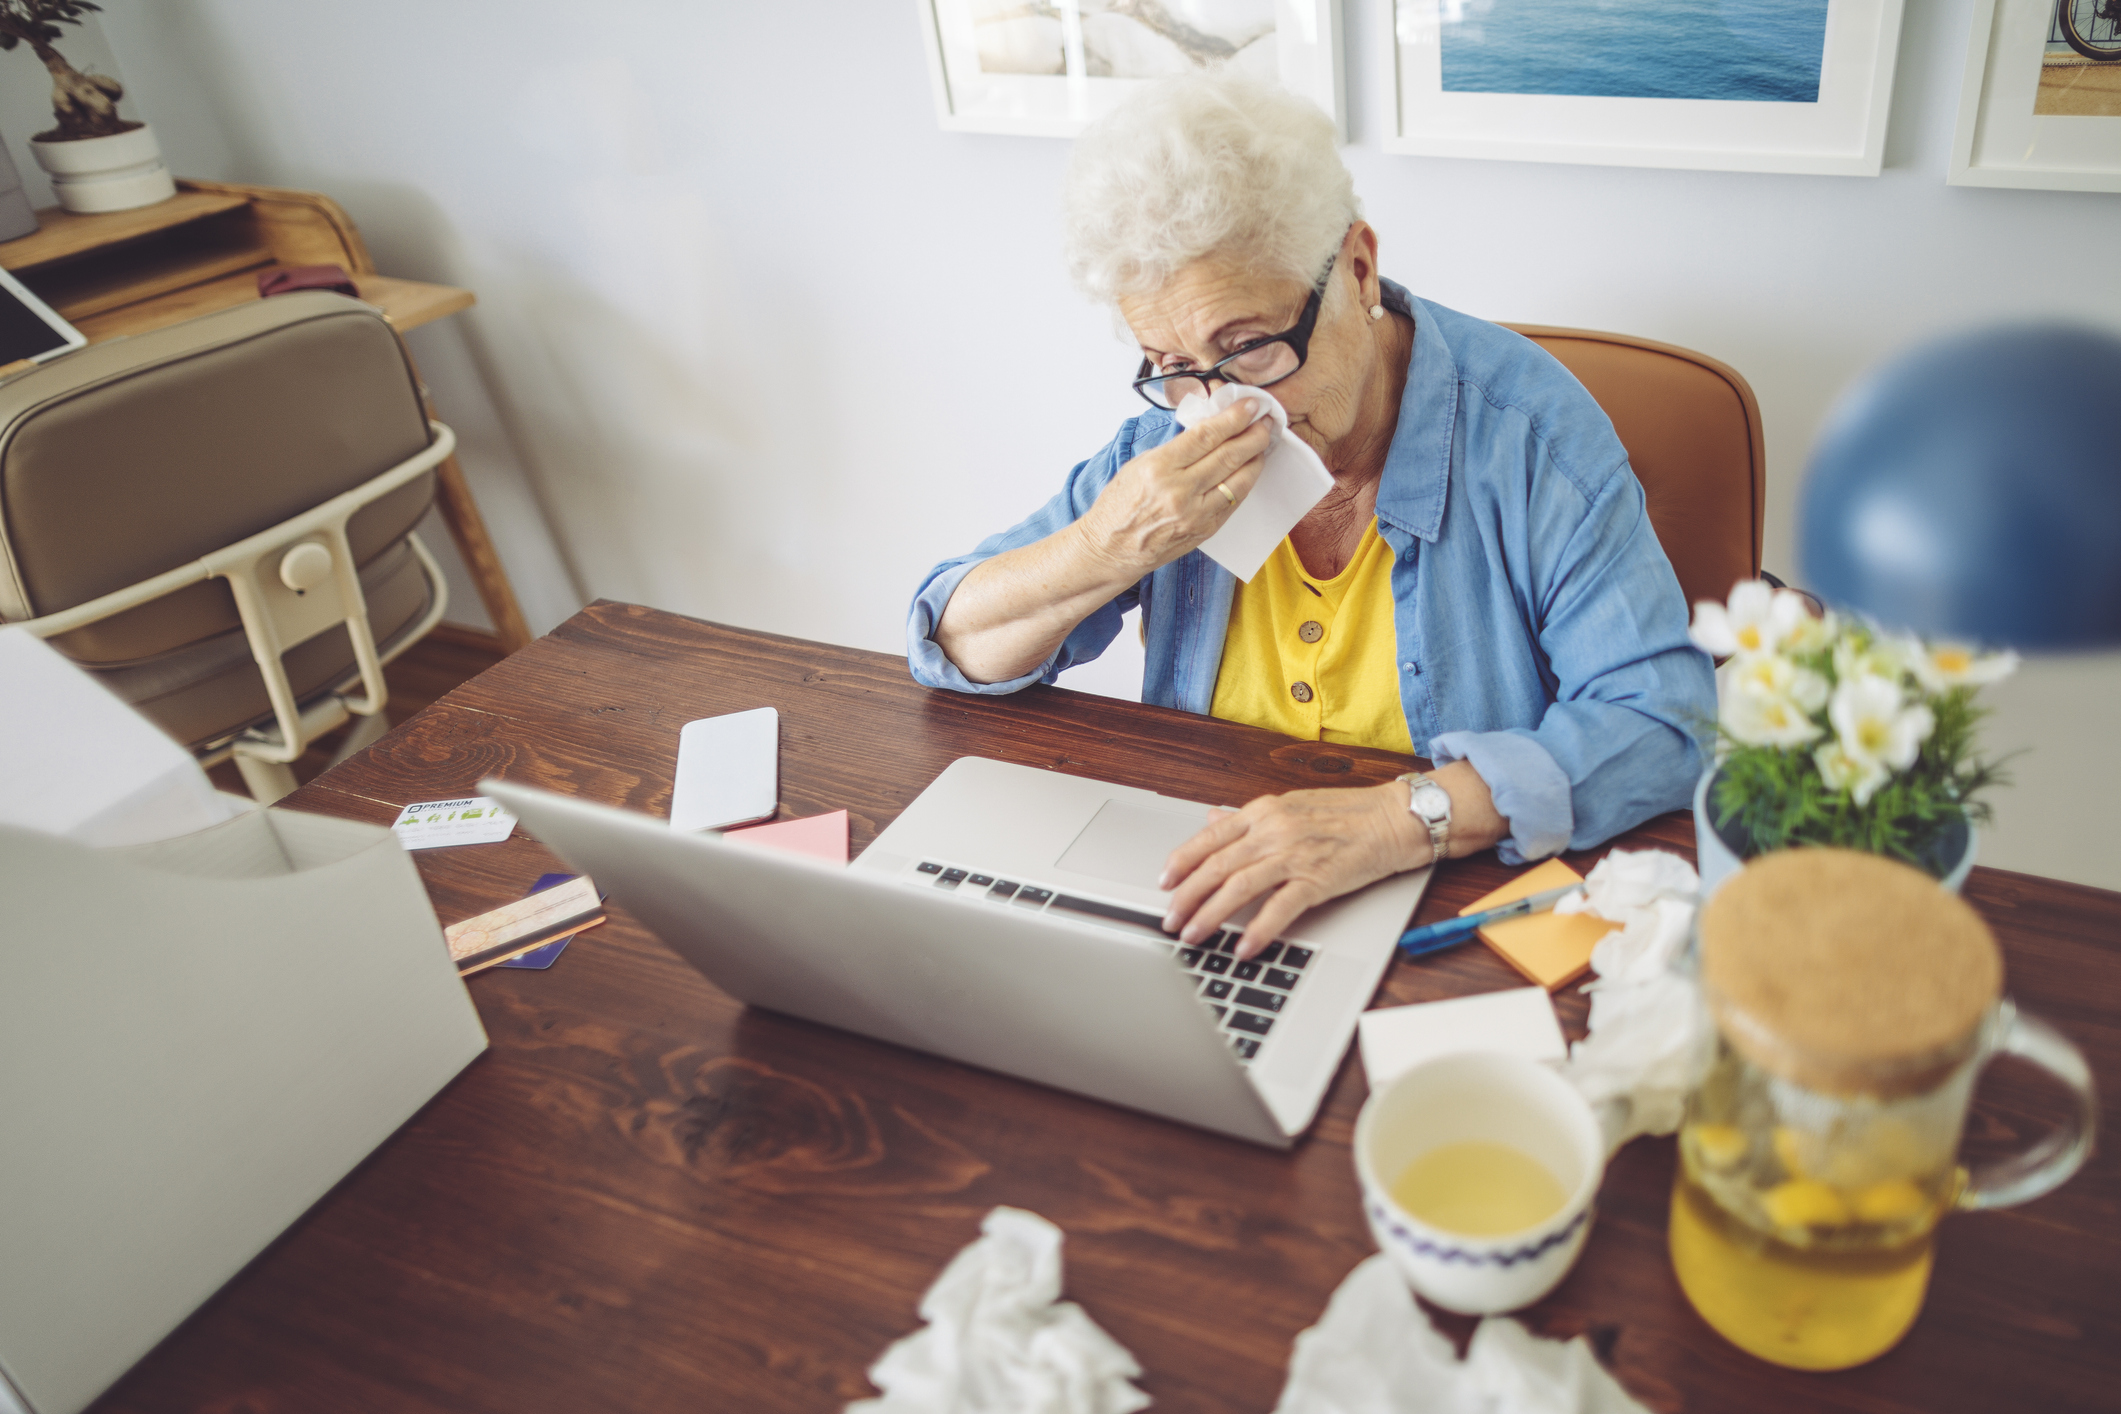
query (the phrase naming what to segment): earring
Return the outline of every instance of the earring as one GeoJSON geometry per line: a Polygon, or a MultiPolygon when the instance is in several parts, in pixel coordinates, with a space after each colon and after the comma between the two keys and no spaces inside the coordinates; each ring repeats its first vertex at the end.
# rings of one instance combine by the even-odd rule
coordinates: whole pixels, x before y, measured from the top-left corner
{"type": "Polygon", "coordinates": [[[1384,316],[1386,312],[1385,308],[1381,303],[1372,306],[1368,312],[1370,318],[1374,321],[1381,320],[1384,316]]]}

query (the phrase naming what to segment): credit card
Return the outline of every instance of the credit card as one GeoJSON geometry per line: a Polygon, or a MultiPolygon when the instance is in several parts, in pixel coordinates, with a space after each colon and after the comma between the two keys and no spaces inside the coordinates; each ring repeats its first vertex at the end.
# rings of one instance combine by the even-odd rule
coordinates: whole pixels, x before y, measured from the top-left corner
{"type": "MultiPolygon", "coordinates": [[[[497,966],[511,968],[541,970],[549,969],[577,933],[570,933],[530,951],[500,962],[497,966]]],[[[534,894],[571,880],[577,876],[567,873],[547,873],[542,875],[528,892],[534,894]]]]}

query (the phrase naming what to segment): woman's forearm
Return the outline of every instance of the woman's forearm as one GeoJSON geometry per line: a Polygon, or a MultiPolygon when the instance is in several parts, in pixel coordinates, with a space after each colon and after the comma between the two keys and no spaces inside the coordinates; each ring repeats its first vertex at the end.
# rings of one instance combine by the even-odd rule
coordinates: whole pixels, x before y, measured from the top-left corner
{"type": "Polygon", "coordinates": [[[1039,668],[1084,619],[1138,581],[1139,573],[1114,563],[1088,541],[1079,521],[1038,542],[998,555],[975,567],[956,587],[932,635],[936,644],[967,679],[981,684],[1011,680],[1039,668]]]}
{"type": "Polygon", "coordinates": [[[1495,809],[1491,788],[1469,761],[1459,760],[1434,769],[1427,774],[1452,797],[1452,816],[1448,847],[1451,857],[1460,858],[1492,847],[1510,834],[1510,822],[1495,809]]]}

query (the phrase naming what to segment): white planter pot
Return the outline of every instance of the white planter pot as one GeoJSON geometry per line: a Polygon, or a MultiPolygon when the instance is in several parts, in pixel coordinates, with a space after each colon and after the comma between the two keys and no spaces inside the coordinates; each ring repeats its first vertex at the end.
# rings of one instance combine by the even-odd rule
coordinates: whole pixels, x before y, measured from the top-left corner
{"type": "MultiPolygon", "coordinates": [[[[1718,768],[1713,767],[1700,778],[1693,800],[1697,840],[1697,868],[1700,878],[1700,897],[1705,902],[1723,881],[1737,872],[1744,862],[1725,842],[1714,827],[1709,795],[1718,768]]],[[[1954,866],[1939,882],[1954,894],[1960,891],[1974,864],[1977,852],[1978,834],[1969,824],[1966,830],[1966,845],[1963,853],[1954,866]]]]}
{"type": "Polygon", "coordinates": [[[50,177],[62,208],[79,213],[111,212],[153,204],[176,195],[175,184],[164,163],[151,126],[142,127],[106,137],[58,141],[32,140],[30,145],[37,162],[50,177]]]}

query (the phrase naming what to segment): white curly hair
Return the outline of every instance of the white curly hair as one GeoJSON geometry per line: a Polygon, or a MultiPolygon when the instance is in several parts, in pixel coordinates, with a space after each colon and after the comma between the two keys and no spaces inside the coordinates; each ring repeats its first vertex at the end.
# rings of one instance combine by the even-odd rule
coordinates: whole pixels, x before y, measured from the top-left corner
{"type": "Polygon", "coordinates": [[[1334,124],[1309,101],[1264,80],[1226,71],[1161,79],[1094,123],[1079,137],[1068,168],[1063,197],[1066,256],[1071,276],[1092,299],[1107,304],[1157,288],[1183,267],[1207,255],[1235,257],[1255,269],[1314,282],[1361,211],[1350,174],[1338,155],[1334,124]]]}

